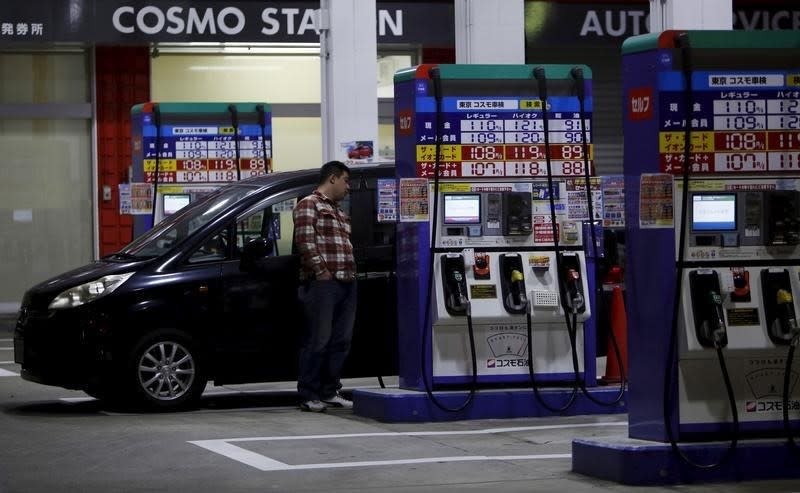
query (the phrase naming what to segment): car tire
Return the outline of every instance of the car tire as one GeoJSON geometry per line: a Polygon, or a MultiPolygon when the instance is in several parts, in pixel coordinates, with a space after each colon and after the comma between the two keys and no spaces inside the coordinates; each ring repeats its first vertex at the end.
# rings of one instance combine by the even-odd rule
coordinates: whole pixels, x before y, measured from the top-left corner
{"type": "Polygon", "coordinates": [[[130,403],[150,410],[167,411],[183,409],[196,405],[207,383],[204,371],[203,360],[199,346],[191,337],[182,331],[171,329],[159,329],[145,335],[134,345],[124,371],[125,386],[133,391],[125,394],[134,396],[130,403]]]}

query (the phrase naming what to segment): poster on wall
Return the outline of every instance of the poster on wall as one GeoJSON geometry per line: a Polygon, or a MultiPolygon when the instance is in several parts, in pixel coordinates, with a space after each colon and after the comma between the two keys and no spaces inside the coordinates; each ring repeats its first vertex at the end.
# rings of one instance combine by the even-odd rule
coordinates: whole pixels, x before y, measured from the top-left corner
{"type": "Polygon", "coordinates": [[[149,183],[129,183],[130,199],[130,208],[128,214],[135,215],[148,215],[152,214],[153,206],[153,185],[149,183]]]}
{"type": "Polygon", "coordinates": [[[673,194],[673,175],[661,173],[648,174],[641,174],[640,185],[639,214],[639,225],[641,229],[674,228],[673,194]]]}
{"type": "Polygon", "coordinates": [[[399,188],[400,197],[399,201],[400,207],[400,222],[427,222],[429,218],[428,180],[425,178],[401,178],[399,188]]]}
{"type": "Polygon", "coordinates": [[[358,140],[356,141],[340,142],[338,159],[349,166],[372,163],[374,162],[374,144],[372,140],[358,140]]]}
{"type": "Polygon", "coordinates": [[[601,177],[601,184],[603,211],[603,228],[625,228],[625,208],[624,185],[624,175],[608,175],[601,177]]]}
{"type": "Polygon", "coordinates": [[[397,181],[393,179],[378,179],[377,184],[377,218],[378,222],[393,222],[397,221],[397,181]]]}

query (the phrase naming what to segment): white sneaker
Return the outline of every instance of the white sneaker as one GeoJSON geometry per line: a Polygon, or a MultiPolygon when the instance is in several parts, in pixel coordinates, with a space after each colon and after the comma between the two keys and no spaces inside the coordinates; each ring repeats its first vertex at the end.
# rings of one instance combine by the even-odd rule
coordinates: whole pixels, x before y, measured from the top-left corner
{"type": "Polygon", "coordinates": [[[311,412],[324,412],[328,406],[324,403],[319,400],[307,400],[309,401],[302,402],[299,406],[301,410],[311,412]]]}
{"type": "Polygon", "coordinates": [[[322,399],[322,402],[329,405],[333,407],[338,407],[348,409],[353,409],[353,402],[343,397],[338,393],[333,396],[329,398],[322,399]]]}

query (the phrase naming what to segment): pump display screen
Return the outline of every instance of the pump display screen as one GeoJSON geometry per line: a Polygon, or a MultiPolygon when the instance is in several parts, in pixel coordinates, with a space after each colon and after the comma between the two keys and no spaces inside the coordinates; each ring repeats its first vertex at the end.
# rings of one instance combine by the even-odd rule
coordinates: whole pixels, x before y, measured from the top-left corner
{"type": "Polygon", "coordinates": [[[190,203],[191,199],[189,194],[165,194],[163,197],[163,211],[165,216],[173,214],[190,203]]]}
{"type": "Polygon", "coordinates": [[[481,224],[480,207],[480,194],[444,194],[444,224],[481,224]]]}
{"type": "Polygon", "coordinates": [[[736,220],[736,194],[695,194],[692,199],[692,231],[732,231],[737,229],[736,220]]]}

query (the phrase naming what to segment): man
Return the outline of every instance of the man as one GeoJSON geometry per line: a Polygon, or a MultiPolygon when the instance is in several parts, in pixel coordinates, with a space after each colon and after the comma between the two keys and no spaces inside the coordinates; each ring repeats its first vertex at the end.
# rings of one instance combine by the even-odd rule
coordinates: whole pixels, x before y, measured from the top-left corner
{"type": "Polygon", "coordinates": [[[352,402],[339,395],[341,370],[350,348],[356,307],[356,269],[350,237],[351,229],[350,219],[338,205],[349,192],[350,169],[340,161],[331,161],[321,166],[319,184],[313,193],[298,202],[293,212],[295,245],[301,257],[301,278],[300,298],[304,305],[306,333],[299,357],[298,391],[301,397],[300,408],[305,411],[322,412],[329,406],[352,408],[352,402]]]}

